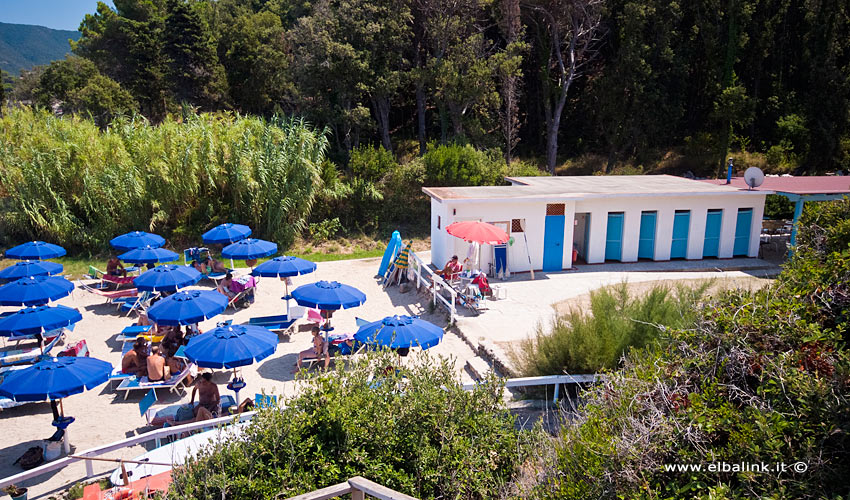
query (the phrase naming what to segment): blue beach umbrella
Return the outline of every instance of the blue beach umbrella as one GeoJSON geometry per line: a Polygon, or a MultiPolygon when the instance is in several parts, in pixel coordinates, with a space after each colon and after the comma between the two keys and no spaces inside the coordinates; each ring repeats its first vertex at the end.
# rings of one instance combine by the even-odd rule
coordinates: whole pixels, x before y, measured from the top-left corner
{"type": "Polygon", "coordinates": [[[27,243],[21,244],[6,251],[6,258],[22,260],[40,260],[56,258],[66,255],[65,249],[57,245],[40,241],[33,241],[27,243]]]}
{"type": "Polygon", "coordinates": [[[138,248],[149,246],[155,248],[161,247],[165,244],[165,240],[162,236],[142,231],[134,231],[118,236],[110,240],[110,245],[118,251],[129,251],[138,248]]]}
{"type": "Polygon", "coordinates": [[[107,381],[113,368],[110,363],[91,357],[55,357],[44,359],[28,367],[8,373],[0,386],[0,396],[5,396],[17,402],[25,402],[61,399],[93,388],[107,381]]]}
{"type": "Polygon", "coordinates": [[[268,256],[277,252],[277,244],[275,243],[259,239],[247,238],[228,245],[222,251],[222,256],[226,258],[241,260],[246,260],[255,259],[268,256]]]}
{"type": "MultiPolygon", "coordinates": [[[[317,269],[316,263],[296,257],[290,256],[282,256],[274,258],[259,265],[252,270],[252,275],[264,277],[276,277],[285,278],[310,273],[317,269]]],[[[286,295],[282,298],[286,300],[287,310],[287,316],[289,316],[289,301],[290,297],[288,289],[289,282],[285,281],[286,295]]]]}
{"type": "Polygon", "coordinates": [[[355,340],[373,345],[383,346],[393,349],[414,347],[418,346],[427,349],[438,344],[443,337],[443,329],[425,320],[404,315],[389,316],[379,321],[367,324],[358,329],[354,336],[355,340]]]}
{"type": "Polygon", "coordinates": [[[303,306],[317,308],[323,310],[332,310],[345,309],[359,306],[366,301],[366,297],[364,293],[353,287],[334,281],[320,281],[300,286],[293,291],[292,294],[298,304],[303,306]]]}
{"type": "Polygon", "coordinates": [[[163,248],[148,246],[136,248],[120,255],[119,259],[132,264],[145,264],[163,262],[172,262],[179,259],[179,255],[175,252],[163,248]]]}
{"type": "Polygon", "coordinates": [[[69,295],[74,288],[73,283],[62,277],[50,276],[35,276],[20,279],[0,286],[0,305],[9,306],[24,306],[43,305],[49,302],[69,295]]]}
{"type": "Polygon", "coordinates": [[[307,260],[292,256],[280,256],[267,261],[259,265],[252,271],[252,275],[264,277],[289,277],[296,276],[313,272],[317,269],[316,263],[307,260]]]}
{"type": "Polygon", "coordinates": [[[245,225],[229,223],[223,223],[206,232],[202,236],[204,244],[226,244],[235,242],[246,238],[252,234],[251,228],[245,225]]]}
{"type": "Polygon", "coordinates": [[[0,318],[0,336],[12,336],[37,335],[49,331],[70,326],[82,320],[82,316],[78,310],[60,305],[54,306],[40,306],[22,309],[10,315],[0,318]]]}
{"type": "Polygon", "coordinates": [[[147,314],[151,321],[160,325],[177,326],[195,324],[219,314],[225,311],[228,301],[226,296],[216,291],[204,290],[191,290],[189,291],[181,291],[160,300],[150,307],[147,314]]]}
{"type": "Polygon", "coordinates": [[[192,267],[176,265],[161,265],[149,270],[134,278],[133,282],[135,287],[142,291],[174,291],[189,286],[193,285],[201,279],[201,273],[192,267]]]}
{"type": "Polygon", "coordinates": [[[55,275],[63,272],[63,265],[49,261],[31,260],[24,260],[15,263],[7,267],[0,271],[0,279],[5,280],[15,280],[26,277],[35,276],[55,275]]]}
{"type": "Polygon", "coordinates": [[[219,327],[192,338],[189,342],[184,351],[187,358],[201,367],[214,368],[226,368],[230,369],[248,365],[266,358],[275,352],[278,342],[278,336],[264,327],[248,325],[232,325],[219,327]]]}

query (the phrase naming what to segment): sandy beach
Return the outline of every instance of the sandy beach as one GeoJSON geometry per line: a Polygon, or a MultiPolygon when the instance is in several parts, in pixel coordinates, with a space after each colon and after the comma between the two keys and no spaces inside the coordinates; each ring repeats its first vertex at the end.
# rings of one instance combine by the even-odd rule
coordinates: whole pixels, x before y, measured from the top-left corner
{"type": "MultiPolygon", "coordinates": [[[[446,326],[446,315],[440,308],[429,315],[425,295],[411,291],[402,295],[396,286],[383,291],[376,276],[380,258],[320,263],[316,272],[292,279],[295,286],[322,280],[336,280],[357,287],[368,296],[363,306],[334,313],[332,323],[336,332],[352,332],[356,330],[355,316],[375,321],[391,314],[417,315],[440,326],[446,326]]],[[[140,414],[138,404],[146,391],[133,391],[127,399],[106,383],[93,390],[69,397],[64,402],[65,414],[77,418],[68,430],[72,445],[79,451],[139,434],[151,429],[140,414]]],[[[92,357],[108,361],[118,368],[121,362],[121,343],[115,338],[123,328],[136,322],[135,314],[126,317],[105,300],[78,287],[70,296],[59,300],[58,304],[76,308],[84,315],[73,331],[66,334],[64,345],[69,345],[85,338],[92,357]]],[[[32,403],[0,412],[3,432],[0,436],[0,478],[22,472],[13,462],[30,447],[53,434],[51,409],[49,403],[32,403]]],[[[311,345],[308,323],[301,321],[288,341],[282,341],[274,355],[241,370],[247,386],[239,395],[243,399],[260,392],[289,396],[296,391],[293,370],[298,353],[311,345]]],[[[245,323],[252,317],[285,313],[284,282],[274,278],[260,278],[254,304],[246,309],[230,310],[200,324],[202,331],[214,328],[217,321],[233,320],[234,324],[245,323]]],[[[84,465],[78,464],[43,476],[30,487],[30,498],[56,493],[84,477],[84,465]]],[[[453,358],[463,380],[468,383],[471,379],[463,368],[467,359],[475,356],[471,348],[456,334],[448,332],[441,343],[428,352],[453,358]]],[[[160,390],[155,408],[189,400],[190,392],[170,393],[160,390]]],[[[222,395],[231,393],[224,386],[230,378],[230,371],[218,370],[213,373],[222,395]]],[[[109,457],[132,458],[146,451],[140,446],[108,454],[109,457]]],[[[115,469],[111,464],[94,462],[95,472],[103,472],[115,469]]],[[[191,288],[212,289],[212,283],[207,281],[191,288]]],[[[237,269],[236,274],[249,273],[250,269],[237,269]]],[[[57,346],[53,352],[58,353],[64,346],[57,346]]],[[[17,310],[8,306],[0,310],[17,310]]]]}

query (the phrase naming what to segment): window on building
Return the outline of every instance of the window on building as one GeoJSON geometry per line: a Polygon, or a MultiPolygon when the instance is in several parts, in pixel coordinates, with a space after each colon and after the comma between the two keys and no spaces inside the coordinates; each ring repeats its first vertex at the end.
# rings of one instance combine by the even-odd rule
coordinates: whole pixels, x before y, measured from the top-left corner
{"type": "Polygon", "coordinates": [[[546,215],[565,215],[565,204],[546,204],[546,215]]]}
{"type": "Polygon", "coordinates": [[[441,227],[441,216],[438,215],[437,220],[437,229],[440,229],[441,227]]]}
{"type": "Polygon", "coordinates": [[[512,219],[511,224],[511,232],[514,233],[523,232],[524,230],[524,219],[512,219]]]}

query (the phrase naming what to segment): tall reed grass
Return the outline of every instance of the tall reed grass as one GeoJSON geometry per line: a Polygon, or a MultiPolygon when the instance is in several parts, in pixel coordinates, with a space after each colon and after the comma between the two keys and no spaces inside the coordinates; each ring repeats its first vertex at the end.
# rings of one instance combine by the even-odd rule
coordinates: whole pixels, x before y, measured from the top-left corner
{"type": "Polygon", "coordinates": [[[630,291],[626,283],[593,291],[590,295],[590,312],[574,307],[567,313],[556,316],[547,330],[540,324],[535,335],[523,341],[509,354],[523,376],[539,376],[565,373],[582,374],[617,368],[622,357],[629,349],[643,347],[654,341],[664,328],[686,328],[693,324],[699,312],[698,304],[709,288],[710,281],[696,287],[656,285],[644,294],[638,296],[630,291]]]}
{"type": "Polygon", "coordinates": [[[135,229],[157,232],[177,243],[198,241],[201,233],[216,224],[227,221],[249,224],[258,237],[268,238],[287,248],[304,226],[321,183],[320,171],[328,145],[325,131],[316,130],[300,119],[277,119],[247,118],[224,113],[189,115],[153,126],[140,117],[119,118],[102,130],[91,121],[77,117],[55,117],[49,113],[24,107],[9,109],[0,121],[0,236],[9,243],[26,239],[41,239],[61,244],[73,250],[96,252],[106,248],[111,237],[135,229]]]}

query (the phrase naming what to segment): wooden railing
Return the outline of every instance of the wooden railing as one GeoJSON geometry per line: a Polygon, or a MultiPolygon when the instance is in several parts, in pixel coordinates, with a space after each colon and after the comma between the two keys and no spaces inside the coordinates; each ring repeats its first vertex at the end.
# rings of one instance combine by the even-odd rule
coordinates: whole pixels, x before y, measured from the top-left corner
{"type": "Polygon", "coordinates": [[[433,272],[412,250],[409,255],[411,259],[415,262],[414,269],[416,285],[417,290],[424,285],[432,293],[432,303],[436,306],[439,301],[447,310],[450,316],[449,323],[454,324],[457,314],[456,306],[457,300],[457,292],[441,277],[433,272]],[[449,298],[444,297],[441,290],[447,290],[449,298]]]}
{"type": "Polygon", "coordinates": [[[396,491],[359,476],[356,476],[349,479],[348,481],[300,495],[286,498],[283,494],[279,494],[277,498],[281,500],[325,500],[338,497],[342,495],[351,494],[351,500],[364,500],[367,495],[382,500],[417,500],[416,498],[396,491]]]}

